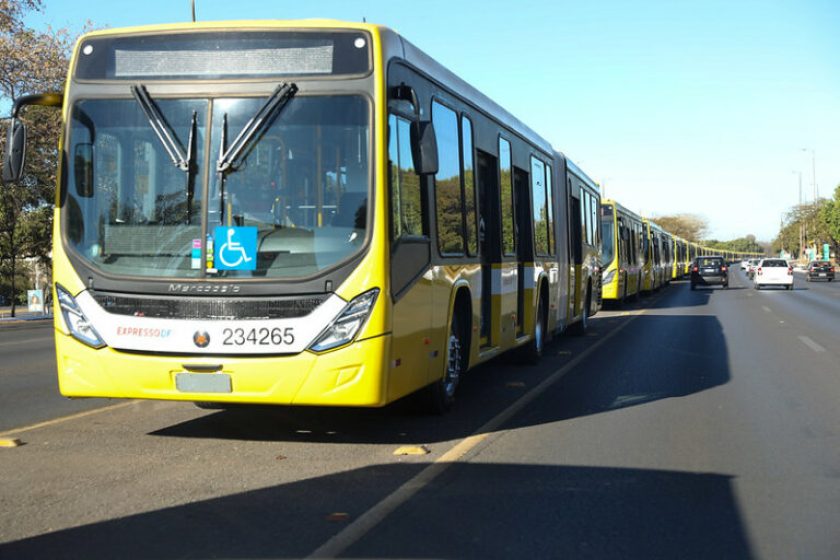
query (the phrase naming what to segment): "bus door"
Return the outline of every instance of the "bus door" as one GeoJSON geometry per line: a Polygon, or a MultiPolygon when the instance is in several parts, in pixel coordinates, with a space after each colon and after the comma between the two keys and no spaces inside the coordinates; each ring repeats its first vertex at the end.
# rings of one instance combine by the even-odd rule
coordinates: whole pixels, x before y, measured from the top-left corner
{"type": "Polygon", "coordinates": [[[521,169],[514,167],[514,185],[516,233],[517,288],[516,313],[516,337],[524,335],[525,293],[525,262],[529,263],[528,273],[533,275],[533,256],[530,209],[530,191],[529,174],[521,169]]]}
{"type": "Polygon", "coordinates": [[[492,333],[496,331],[493,324],[492,301],[492,273],[493,263],[497,262],[500,244],[498,228],[491,225],[499,223],[499,218],[494,215],[494,209],[499,207],[492,202],[499,200],[497,159],[493,156],[480,150],[476,150],[477,156],[477,174],[479,206],[479,248],[481,267],[481,283],[480,338],[482,347],[493,346],[492,333]]]}
{"type": "Polygon", "coordinates": [[[571,198],[569,222],[570,226],[569,238],[571,245],[570,255],[571,261],[570,265],[571,309],[569,316],[570,321],[578,315],[578,309],[581,304],[580,276],[579,272],[581,268],[582,258],[582,212],[580,199],[573,194],[571,198]]]}

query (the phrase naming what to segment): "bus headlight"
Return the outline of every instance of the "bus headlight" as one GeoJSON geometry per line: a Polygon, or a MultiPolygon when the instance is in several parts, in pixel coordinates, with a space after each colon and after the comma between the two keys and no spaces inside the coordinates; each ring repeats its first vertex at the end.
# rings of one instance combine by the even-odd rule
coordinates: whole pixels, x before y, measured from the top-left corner
{"type": "Polygon", "coordinates": [[[321,333],[309,349],[316,352],[323,352],[347,344],[354,339],[365,323],[371,311],[379,293],[379,289],[372,289],[351,300],[344,309],[330,325],[321,333]]]}
{"type": "Polygon", "coordinates": [[[56,292],[60,309],[66,325],[73,337],[87,345],[97,349],[105,346],[105,344],[90,322],[79,307],[72,295],[59,284],[56,284],[56,292]]]}
{"type": "Polygon", "coordinates": [[[604,273],[603,277],[602,278],[602,283],[603,285],[607,285],[611,283],[614,279],[616,274],[616,271],[617,270],[613,269],[608,272],[604,273]]]}

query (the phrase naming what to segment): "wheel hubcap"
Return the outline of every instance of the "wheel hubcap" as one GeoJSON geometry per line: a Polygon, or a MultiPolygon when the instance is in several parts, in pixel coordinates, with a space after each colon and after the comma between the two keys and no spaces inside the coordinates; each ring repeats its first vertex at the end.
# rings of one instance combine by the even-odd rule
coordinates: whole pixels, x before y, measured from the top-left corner
{"type": "Polygon", "coordinates": [[[459,382],[461,365],[461,348],[460,341],[455,334],[449,336],[448,361],[443,385],[447,397],[452,397],[459,382]]]}

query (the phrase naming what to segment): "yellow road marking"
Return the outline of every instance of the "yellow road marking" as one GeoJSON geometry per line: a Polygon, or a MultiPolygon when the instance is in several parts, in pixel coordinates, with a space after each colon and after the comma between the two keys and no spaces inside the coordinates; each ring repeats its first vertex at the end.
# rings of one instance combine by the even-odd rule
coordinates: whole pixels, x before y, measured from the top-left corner
{"type": "Polygon", "coordinates": [[[647,308],[633,314],[630,318],[566,364],[552,373],[544,380],[517,400],[506,409],[482,426],[472,435],[464,439],[359,517],[311,553],[307,558],[335,558],[340,555],[369,532],[401,505],[410,499],[452,464],[458,461],[497,431],[501,426],[526,407],[570,371],[622,330],[636,318],[644,314],[647,308]]]}
{"type": "Polygon", "coordinates": [[[62,417],[30,425],[12,429],[0,433],[0,437],[34,430],[97,414],[122,408],[137,403],[136,399],[115,404],[62,417]]]}
{"type": "Polygon", "coordinates": [[[21,445],[21,440],[14,438],[7,438],[3,439],[0,439],[0,448],[12,448],[17,447],[21,445]]]}

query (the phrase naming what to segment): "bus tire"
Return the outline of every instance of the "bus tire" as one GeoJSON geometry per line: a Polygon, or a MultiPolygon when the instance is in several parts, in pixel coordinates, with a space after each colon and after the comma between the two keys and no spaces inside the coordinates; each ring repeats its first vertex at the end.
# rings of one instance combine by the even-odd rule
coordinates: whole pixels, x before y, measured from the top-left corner
{"type": "Polygon", "coordinates": [[[534,334],[530,341],[523,346],[519,352],[519,361],[529,365],[536,365],[541,359],[543,355],[547,330],[546,298],[543,290],[541,290],[539,301],[536,310],[536,317],[534,329],[534,334]]]}
{"type": "Polygon", "coordinates": [[[440,378],[426,388],[426,408],[430,413],[442,414],[450,410],[454,402],[457,389],[461,376],[464,372],[464,359],[463,352],[465,348],[463,331],[461,327],[461,322],[457,309],[452,318],[447,343],[444,366],[444,370],[440,378]]]}

